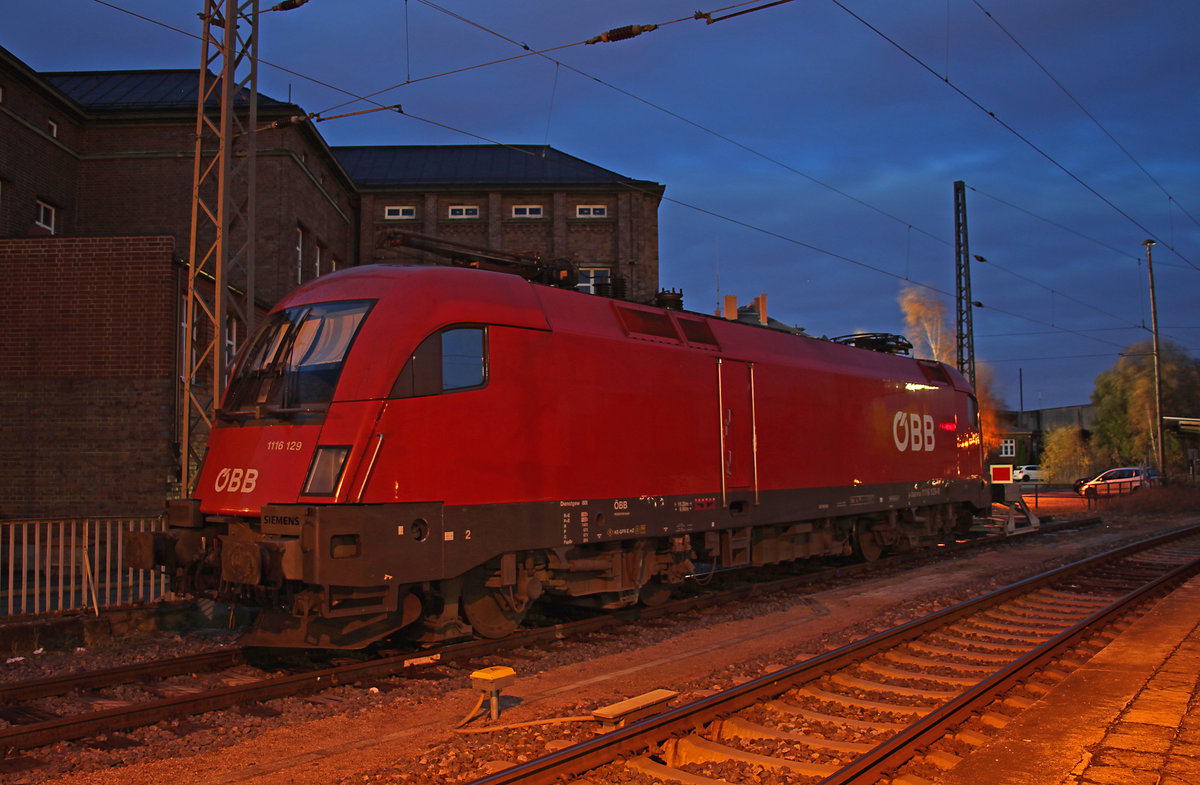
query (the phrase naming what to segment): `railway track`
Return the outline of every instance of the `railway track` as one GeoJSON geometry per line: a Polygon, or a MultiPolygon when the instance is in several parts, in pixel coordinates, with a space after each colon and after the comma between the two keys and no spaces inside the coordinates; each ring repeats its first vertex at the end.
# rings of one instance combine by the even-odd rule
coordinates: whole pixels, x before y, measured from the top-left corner
{"type": "Polygon", "coordinates": [[[1124,616],[1200,571],[1200,527],[1192,527],[1065,566],[685,706],[681,706],[556,753],[475,781],[475,785],[535,784],[574,779],[583,782],[759,783],[767,770],[775,782],[836,784],[889,782],[921,783],[950,767],[1107,642],[1124,616]]]}
{"type": "MultiPolygon", "coordinates": [[[[864,572],[903,567],[915,559],[938,558],[943,551],[905,553],[876,563],[843,565],[760,583],[747,583],[671,602],[655,608],[635,608],[564,622],[549,621],[534,629],[525,629],[500,641],[472,641],[423,650],[418,649],[325,667],[286,668],[284,673],[268,673],[255,669],[247,659],[247,650],[239,648],[0,686],[0,750],[22,750],[224,709],[248,706],[277,698],[308,694],[339,685],[392,677],[435,662],[447,662],[485,656],[499,650],[541,644],[586,634],[607,627],[718,605],[739,598],[796,588],[834,578],[851,579],[864,572]]],[[[970,548],[996,539],[985,537],[958,547],[970,548]]]]}

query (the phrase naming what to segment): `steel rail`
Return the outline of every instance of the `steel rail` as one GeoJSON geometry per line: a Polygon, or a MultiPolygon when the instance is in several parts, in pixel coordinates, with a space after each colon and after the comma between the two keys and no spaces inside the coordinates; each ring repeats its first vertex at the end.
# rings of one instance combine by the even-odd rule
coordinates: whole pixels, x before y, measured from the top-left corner
{"type": "Polygon", "coordinates": [[[1200,525],[1177,530],[1071,563],[888,630],[701,700],[634,723],[552,754],[473,781],[470,785],[542,785],[577,776],[624,756],[633,756],[673,736],[688,733],[718,717],[727,715],[784,692],[795,684],[805,682],[915,638],[927,632],[1088,568],[1179,539],[1200,534],[1200,525]]]}
{"type": "MultiPolygon", "coordinates": [[[[414,667],[490,654],[497,651],[576,636],[613,626],[651,619],[710,606],[733,599],[756,596],[885,566],[883,561],[868,564],[856,564],[760,583],[753,583],[652,608],[634,607],[580,620],[520,631],[501,640],[476,640],[284,676],[187,695],[0,729],[0,749],[27,749],[106,732],[126,730],[178,717],[225,709],[257,701],[312,693],[323,689],[367,679],[394,676],[414,667]]],[[[104,671],[77,674],[66,678],[73,684],[67,689],[55,685],[59,679],[20,683],[3,688],[0,695],[30,699],[81,688],[103,686],[130,681],[127,672],[139,668],[135,665],[104,671]]],[[[923,554],[935,558],[961,550],[954,546],[943,549],[902,554],[887,562],[901,565],[923,554]]],[[[962,549],[1005,541],[986,537],[962,544],[962,549]]],[[[185,665],[177,673],[190,672],[185,665]]]]}
{"type": "Polygon", "coordinates": [[[820,785],[850,785],[854,783],[874,783],[897,767],[909,761],[915,752],[945,736],[948,730],[966,721],[976,710],[990,703],[1100,626],[1156,593],[1168,591],[1200,572],[1200,557],[1132,591],[1045,642],[951,701],[935,710],[911,726],[854,761],[835,774],[821,781],[820,785]]]}
{"type": "Polygon", "coordinates": [[[231,667],[245,662],[245,650],[240,647],[216,651],[212,651],[165,660],[158,660],[133,664],[95,671],[77,673],[64,676],[0,685],[0,705],[6,705],[22,701],[63,694],[81,689],[95,689],[142,680],[149,677],[170,676],[231,667]]]}

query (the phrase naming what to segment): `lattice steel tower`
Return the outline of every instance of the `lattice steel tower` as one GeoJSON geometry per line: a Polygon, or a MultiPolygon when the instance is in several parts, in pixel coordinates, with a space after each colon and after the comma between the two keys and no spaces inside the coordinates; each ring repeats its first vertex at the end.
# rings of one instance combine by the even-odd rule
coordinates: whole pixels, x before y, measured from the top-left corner
{"type": "Polygon", "coordinates": [[[958,370],[966,377],[974,388],[976,384],[976,374],[973,341],[973,322],[972,309],[973,305],[970,280],[969,251],[965,194],[965,183],[961,181],[954,181],[955,226],[957,345],[956,357],[958,370]]]}
{"type": "Polygon", "coordinates": [[[257,120],[257,40],[258,0],[206,0],[203,14],[202,59],[199,80],[185,326],[180,415],[181,465],[181,496],[189,495],[228,379],[229,368],[238,337],[254,330],[255,166],[255,131],[257,120]]]}

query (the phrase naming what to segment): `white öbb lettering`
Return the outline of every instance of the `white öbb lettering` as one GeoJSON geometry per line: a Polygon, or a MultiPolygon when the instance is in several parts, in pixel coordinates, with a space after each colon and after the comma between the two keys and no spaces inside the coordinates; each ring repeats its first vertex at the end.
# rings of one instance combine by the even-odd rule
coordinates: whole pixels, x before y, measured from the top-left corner
{"type": "Polygon", "coordinates": [[[226,467],[219,472],[214,484],[216,492],[249,493],[255,489],[259,470],[251,468],[244,469],[226,467]]]}
{"type": "Polygon", "coordinates": [[[892,432],[895,445],[899,451],[926,451],[933,452],[935,443],[934,438],[935,429],[932,416],[906,412],[897,412],[893,419],[892,432]]]}

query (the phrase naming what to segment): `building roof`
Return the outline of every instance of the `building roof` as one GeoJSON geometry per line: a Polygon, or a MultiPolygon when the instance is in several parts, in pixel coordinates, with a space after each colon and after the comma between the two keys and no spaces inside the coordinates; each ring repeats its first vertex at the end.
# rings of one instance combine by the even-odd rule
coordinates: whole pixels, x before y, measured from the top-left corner
{"type": "Polygon", "coordinates": [[[491,185],[549,185],[553,184],[622,185],[661,194],[663,187],[659,184],[629,178],[544,145],[446,145],[333,147],[333,153],[359,188],[491,185]]]}
{"type": "MultiPolygon", "coordinates": [[[[44,72],[38,75],[86,111],[93,112],[118,111],[148,111],[181,110],[195,112],[199,87],[199,72],[195,69],[147,70],[44,72]]],[[[259,109],[269,109],[290,106],[259,93],[259,109]]],[[[209,102],[215,107],[219,101],[220,93],[215,91],[209,102]]]]}

